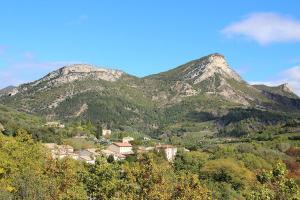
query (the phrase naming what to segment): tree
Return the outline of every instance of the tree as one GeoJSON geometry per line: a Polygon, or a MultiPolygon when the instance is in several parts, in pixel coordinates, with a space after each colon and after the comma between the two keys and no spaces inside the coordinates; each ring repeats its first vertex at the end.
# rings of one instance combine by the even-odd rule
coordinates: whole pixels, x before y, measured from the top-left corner
{"type": "Polygon", "coordinates": [[[125,163],[123,169],[122,188],[121,199],[151,199],[170,200],[172,196],[172,193],[174,185],[174,175],[171,167],[167,162],[162,159],[157,159],[154,154],[146,154],[140,156],[137,162],[129,163],[125,163]]]}
{"type": "Polygon", "coordinates": [[[48,155],[46,149],[39,143],[34,141],[26,131],[21,129],[16,131],[16,137],[8,137],[0,134],[0,191],[2,199],[12,199],[35,200],[70,199],[75,199],[82,200],[87,198],[87,197],[82,184],[78,178],[78,171],[80,168],[80,163],[73,160],[68,159],[56,161],[52,159],[50,155],[48,155]]]}
{"type": "Polygon", "coordinates": [[[114,162],[114,156],[113,155],[109,155],[107,159],[107,162],[110,163],[114,162]]]}
{"type": "Polygon", "coordinates": [[[100,123],[101,122],[98,122],[97,127],[96,134],[96,138],[99,139],[101,138],[103,129],[100,123]]]}
{"type": "Polygon", "coordinates": [[[55,199],[74,199],[83,200],[87,199],[87,194],[85,190],[84,186],[80,179],[80,174],[84,169],[81,163],[70,158],[65,158],[63,159],[54,161],[53,163],[50,159],[50,161],[45,172],[49,177],[52,184],[50,188],[53,188],[52,195],[53,196],[55,196],[55,199]]]}
{"type": "Polygon", "coordinates": [[[271,199],[278,200],[298,200],[300,199],[300,195],[298,186],[294,180],[287,177],[287,172],[286,167],[283,163],[279,163],[270,171],[264,171],[261,173],[257,175],[257,179],[261,184],[256,187],[247,197],[247,199],[252,200],[256,200],[260,199],[267,200],[271,199]]]}
{"type": "Polygon", "coordinates": [[[95,164],[93,165],[86,165],[86,170],[81,172],[81,179],[83,182],[85,186],[86,190],[89,195],[89,198],[93,199],[97,199],[106,200],[117,198],[118,193],[118,187],[120,183],[119,176],[119,170],[118,165],[117,165],[113,163],[108,163],[106,159],[103,157],[97,159],[95,164]]]}
{"type": "Polygon", "coordinates": [[[200,152],[194,151],[190,152],[186,152],[180,151],[182,152],[178,152],[178,153],[176,156],[174,163],[175,170],[178,171],[185,170],[191,172],[195,174],[200,174],[200,170],[208,158],[208,154],[200,152]]]}
{"type": "Polygon", "coordinates": [[[205,200],[212,199],[212,195],[210,191],[208,189],[201,185],[197,175],[189,173],[190,172],[180,172],[176,177],[176,184],[172,195],[172,199],[179,200],[191,200],[189,199],[198,200],[205,200]]]}
{"type": "Polygon", "coordinates": [[[255,180],[255,177],[253,173],[242,165],[242,164],[235,160],[230,158],[226,158],[228,159],[221,159],[211,160],[205,163],[202,169],[201,170],[204,175],[208,178],[214,181],[219,182],[229,183],[234,190],[241,190],[245,188],[245,187],[253,184],[255,180]]]}

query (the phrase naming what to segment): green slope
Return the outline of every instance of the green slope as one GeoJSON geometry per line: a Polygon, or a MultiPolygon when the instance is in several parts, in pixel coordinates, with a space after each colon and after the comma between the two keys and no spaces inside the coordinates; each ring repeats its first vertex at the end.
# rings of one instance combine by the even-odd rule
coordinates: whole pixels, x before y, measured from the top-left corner
{"type": "MultiPolygon", "coordinates": [[[[208,130],[221,132],[225,134],[233,135],[233,129],[243,126],[245,131],[234,135],[243,135],[261,130],[263,126],[276,125],[283,126],[289,123],[291,117],[298,117],[300,112],[300,100],[296,95],[290,92],[283,92],[278,88],[272,88],[265,86],[251,86],[241,80],[231,79],[219,72],[200,82],[194,82],[195,79],[185,79],[185,75],[194,71],[200,66],[204,67],[210,64],[207,60],[213,56],[224,58],[218,54],[213,54],[180,66],[172,70],[142,78],[131,76],[125,73],[115,81],[108,81],[96,79],[91,76],[81,79],[56,85],[50,85],[53,78],[49,81],[40,81],[22,85],[18,88],[20,92],[15,95],[5,95],[0,97],[0,103],[21,111],[44,117],[48,120],[61,120],[66,122],[81,121],[90,121],[95,124],[100,123],[113,129],[125,130],[132,129],[150,134],[159,134],[171,127],[180,127],[174,132],[178,132],[188,126],[202,127],[197,131],[205,131],[206,123],[210,124],[208,130]],[[241,115],[239,120],[232,121],[232,113],[241,115]],[[274,113],[279,117],[271,123],[268,119],[274,113]],[[264,112],[271,113],[266,116],[264,112]]],[[[198,72],[197,76],[201,76],[203,72],[198,72]]]]}

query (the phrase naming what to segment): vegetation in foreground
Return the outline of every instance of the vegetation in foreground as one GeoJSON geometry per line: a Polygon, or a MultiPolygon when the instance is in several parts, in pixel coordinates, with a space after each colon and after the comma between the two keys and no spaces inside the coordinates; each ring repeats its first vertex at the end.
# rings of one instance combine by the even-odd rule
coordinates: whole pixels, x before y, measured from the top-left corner
{"type": "MultiPolygon", "coordinates": [[[[42,147],[41,142],[50,142],[70,144],[75,148],[94,147],[94,143],[81,139],[71,138],[77,135],[93,135],[97,137],[102,129],[101,125],[82,121],[69,123],[63,128],[44,127],[45,120],[41,118],[19,112],[4,106],[0,106],[0,165],[0,199],[23,199],[27,200],[49,199],[53,200],[60,199],[152,199],[253,199],[299,199],[300,171],[300,148],[299,119],[255,110],[233,110],[218,122],[227,124],[227,129],[222,132],[214,129],[213,121],[201,120],[210,117],[197,112],[189,116],[192,120],[175,123],[177,120],[164,127],[161,131],[153,134],[156,139],[150,142],[158,142],[169,143],[182,148],[178,153],[173,163],[168,163],[163,156],[154,152],[135,156],[121,162],[113,162],[100,157],[94,166],[70,159],[53,160],[47,151],[42,147]],[[182,149],[186,147],[191,152],[186,152],[182,149]],[[249,123],[253,127],[248,127],[249,123]]],[[[137,139],[133,142],[138,145],[145,135],[128,127],[115,131],[111,138],[116,140],[129,135],[137,139]]]]}
{"type": "Polygon", "coordinates": [[[0,134],[0,199],[24,199],[28,200],[47,199],[139,199],[228,199],[300,199],[298,186],[300,169],[299,165],[300,149],[297,142],[292,142],[278,146],[276,150],[272,148],[272,144],[255,142],[228,144],[217,144],[203,150],[191,151],[180,151],[173,163],[167,162],[161,154],[155,153],[140,154],[127,160],[118,162],[108,162],[105,157],[100,157],[94,166],[70,159],[53,160],[40,143],[32,139],[30,134],[20,128],[13,137],[0,134]]]}

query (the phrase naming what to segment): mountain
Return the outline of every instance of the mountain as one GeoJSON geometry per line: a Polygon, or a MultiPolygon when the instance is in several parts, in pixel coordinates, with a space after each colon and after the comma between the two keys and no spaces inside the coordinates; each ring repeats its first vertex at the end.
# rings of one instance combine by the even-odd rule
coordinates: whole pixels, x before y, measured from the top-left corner
{"type": "Polygon", "coordinates": [[[16,92],[16,87],[14,86],[10,86],[6,87],[0,90],[0,96],[2,96],[14,94],[15,90],[16,92]]]}
{"type": "Polygon", "coordinates": [[[266,94],[275,94],[286,97],[291,98],[297,99],[298,97],[294,92],[293,94],[292,88],[291,90],[290,86],[286,83],[283,84],[278,86],[272,86],[258,85],[254,85],[254,87],[262,91],[266,94]]]}
{"type": "Polygon", "coordinates": [[[248,85],[242,79],[235,71],[230,68],[225,59],[223,55],[217,54],[212,54],[197,60],[195,60],[180,66],[172,70],[155,75],[150,76],[145,78],[160,80],[168,82],[172,85],[171,88],[176,92],[185,92],[187,96],[193,96],[198,94],[207,95],[218,95],[227,100],[236,103],[245,105],[249,105],[253,99],[252,95],[248,95],[245,91],[250,90],[255,93],[258,93],[255,89],[248,85]],[[245,88],[237,88],[240,86],[245,88]]]}
{"type": "MultiPolygon", "coordinates": [[[[57,119],[66,121],[87,120],[105,125],[114,129],[137,130],[151,133],[174,129],[179,130],[193,124],[197,127],[194,131],[209,129],[211,131],[233,127],[242,121],[252,119],[261,124],[284,124],[292,118],[298,117],[300,113],[300,99],[285,86],[271,87],[261,85],[252,86],[246,83],[228,64],[224,56],[220,54],[212,54],[202,58],[189,62],[171,70],[141,78],[135,77],[121,71],[103,68],[85,64],[76,64],[63,67],[34,82],[21,85],[0,96],[0,103],[28,113],[40,115],[52,120],[57,119]],[[232,113],[245,113],[234,121],[230,121],[232,113]],[[271,121],[266,118],[273,116],[271,121]]],[[[249,131],[257,129],[248,127],[249,131]]]]}

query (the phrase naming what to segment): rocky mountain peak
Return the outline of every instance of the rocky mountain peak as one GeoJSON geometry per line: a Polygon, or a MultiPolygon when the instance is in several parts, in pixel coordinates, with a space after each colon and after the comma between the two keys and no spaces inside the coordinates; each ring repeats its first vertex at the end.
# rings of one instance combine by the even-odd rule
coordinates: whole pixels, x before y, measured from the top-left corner
{"type": "Polygon", "coordinates": [[[99,68],[95,66],[86,64],[74,64],[66,66],[65,66],[57,70],[50,73],[41,79],[32,83],[31,86],[35,86],[43,82],[48,82],[48,84],[55,85],[72,82],[76,80],[87,78],[93,78],[91,79],[110,81],[115,81],[119,79],[123,74],[123,72],[118,70],[109,69],[103,68],[99,68]]]}
{"type": "Polygon", "coordinates": [[[227,79],[233,79],[237,81],[242,82],[241,78],[235,71],[230,68],[224,56],[220,54],[214,53],[216,54],[211,54],[198,60],[196,60],[189,64],[187,68],[186,69],[186,74],[184,75],[184,79],[193,80],[195,84],[199,83],[207,79],[216,76],[214,75],[219,75],[224,78],[227,79]]]}
{"type": "Polygon", "coordinates": [[[280,87],[282,91],[289,93],[293,93],[293,91],[289,85],[288,83],[285,83],[279,86],[280,87]]]}
{"type": "Polygon", "coordinates": [[[214,54],[210,54],[205,57],[201,58],[205,60],[206,59],[210,61],[211,62],[217,62],[221,61],[221,63],[226,63],[226,60],[224,55],[217,53],[212,53],[214,54]]]}
{"type": "Polygon", "coordinates": [[[17,90],[15,86],[9,86],[0,90],[0,97],[6,95],[12,96],[17,93],[17,90]]]}
{"type": "Polygon", "coordinates": [[[101,68],[99,68],[93,65],[85,64],[73,64],[71,65],[65,66],[59,69],[60,75],[66,75],[72,73],[100,73],[98,72],[106,73],[110,73],[121,72],[121,71],[109,69],[101,68]]]}

